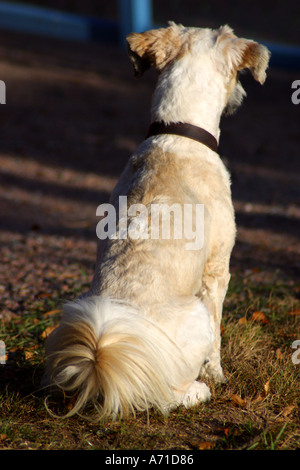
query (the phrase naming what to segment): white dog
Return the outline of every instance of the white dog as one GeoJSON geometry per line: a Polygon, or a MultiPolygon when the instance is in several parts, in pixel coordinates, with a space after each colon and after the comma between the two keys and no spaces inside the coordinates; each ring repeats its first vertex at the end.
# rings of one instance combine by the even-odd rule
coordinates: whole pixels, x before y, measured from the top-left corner
{"type": "MultiPolygon", "coordinates": [[[[229,175],[217,153],[220,117],[224,113],[232,113],[241,103],[245,93],[237,77],[241,69],[248,68],[255,79],[261,83],[265,81],[270,52],[263,46],[253,41],[236,37],[228,25],[216,30],[185,27],[171,23],[169,27],[129,35],[127,39],[129,52],[136,74],[140,75],[149,67],[154,66],[158,73],[158,82],[153,98],[151,124],[148,136],[130,159],[111,197],[116,212],[120,215],[119,196],[126,196],[128,205],[147,209],[151,220],[150,208],[155,204],[181,207],[203,205],[203,243],[199,249],[187,249],[187,237],[150,237],[121,236],[122,216],[117,224],[115,234],[100,243],[95,274],[89,294],[66,305],[61,323],[48,339],[46,345],[46,375],[48,382],[76,395],[77,401],[69,415],[79,412],[89,401],[94,402],[100,416],[124,416],[135,410],[147,410],[154,405],[164,412],[180,404],[188,407],[210,399],[210,391],[206,384],[197,380],[201,376],[210,376],[219,381],[225,381],[220,362],[220,326],[223,302],[229,281],[229,261],[235,238],[235,226],[229,175]]],[[[128,213],[125,223],[125,228],[136,219],[137,215],[128,213]]],[[[174,213],[170,217],[175,229],[177,221],[174,213]]]]}

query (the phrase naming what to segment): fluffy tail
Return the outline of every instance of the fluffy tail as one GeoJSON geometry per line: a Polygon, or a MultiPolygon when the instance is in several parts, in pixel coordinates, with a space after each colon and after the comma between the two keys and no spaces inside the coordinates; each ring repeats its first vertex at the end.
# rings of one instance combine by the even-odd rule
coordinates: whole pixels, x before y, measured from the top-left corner
{"type": "Polygon", "coordinates": [[[46,344],[46,379],[49,384],[53,384],[78,397],[74,407],[66,416],[70,416],[82,410],[88,402],[93,401],[99,412],[99,418],[125,416],[134,410],[143,411],[155,406],[164,413],[173,406],[175,400],[174,389],[180,389],[180,383],[187,367],[178,348],[164,333],[133,308],[122,302],[96,297],[91,297],[66,304],[61,324],[48,338],[46,344]]]}

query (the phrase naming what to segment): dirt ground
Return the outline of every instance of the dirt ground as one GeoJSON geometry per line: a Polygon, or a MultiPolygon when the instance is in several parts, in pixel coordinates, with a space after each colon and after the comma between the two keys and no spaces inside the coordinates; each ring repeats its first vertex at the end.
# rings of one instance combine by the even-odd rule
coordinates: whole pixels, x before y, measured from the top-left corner
{"type": "MultiPolygon", "coordinates": [[[[29,311],[32,301],[45,296],[68,297],[87,288],[93,273],[96,250],[96,207],[106,201],[131,153],[144,138],[149,124],[149,112],[151,96],[155,83],[155,73],[149,72],[140,80],[135,80],[125,51],[109,44],[81,44],[0,31],[0,79],[5,81],[7,89],[7,104],[0,107],[0,257],[0,320],[12,319],[29,311]]],[[[224,118],[221,125],[220,153],[232,175],[232,189],[238,227],[237,242],[232,255],[232,271],[241,274],[253,269],[263,279],[272,277],[274,273],[294,283],[299,282],[300,255],[299,226],[300,211],[299,204],[300,192],[299,159],[300,137],[300,106],[293,105],[291,99],[293,81],[300,78],[300,72],[271,68],[263,88],[246,73],[241,79],[248,96],[239,112],[232,117],[224,118]]]]}

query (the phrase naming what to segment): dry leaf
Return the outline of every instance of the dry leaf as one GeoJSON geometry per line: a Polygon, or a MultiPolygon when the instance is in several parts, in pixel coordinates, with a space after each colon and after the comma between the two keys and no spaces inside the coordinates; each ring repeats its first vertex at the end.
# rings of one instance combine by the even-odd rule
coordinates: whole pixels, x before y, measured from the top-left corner
{"type": "Polygon", "coordinates": [[[6,434],[0,434],[0,441],[2,441],[6,440],[7,436],[6,434]]]}
{"type": "Polygon", "coordinates": [[[201,450],[208,450],[212,448],[213,447],[213,443],[211,442],[205,441],[198,443],[198,449],[201,450]]]}
{"type": "Polygon", "coordinates": [[[296,316],[300,315],[300,308],[299,308],[297,309],[296,309],[292,311],[287,312],[287,314],[292,316],[296,316]]]}
{"type": "Polygon", "coordinates": [[[268,393],[269,389],[269,379],[264,385],[265,394],[266,393],[268,393]]]}
{"type": "Polygon", "coordinates": [[[66,406],[69,411],[70,411],[74,408],[76,401],[76,397],[74,396],[70,398],[66,406]]]}
{"type": "Polygon", "coordinates": [[[276,358],[280,360],[283,359],[284,359],[284,357],[283,353],[282,353],[280,348],[277,348],[275,354],[276,354],[276,358]]]}
{"type": "Polygon", "coordinates": [[[214,447],[214,443],[212,442],[206,441],[202,441],[195,439],[189,443],[192,448],[199,450],[208,450],[214,447]]]}
{"type": "Polygon", "coordinates": [[[247,322],[247,318],[246,317],[242,317],[238,320],[238,324],[245,324],[247,322]]]}
{"type": "Polygon", "coordinates": [[[285,417],[286,417],[294,410],[295,406],[296,405],[291,405],[286,407],[285,407],[282,412],[281,414],[285,417]]]}
{"type": "Polygon", "coordinates": [[[206,450],[210,449],[215,445],[211,442],[201,442],[199,445],[199,450],[206,450]]]}
{"type": "Polygon", "coordinates": [[[252,315],[252,320],[255,321],[260,322],[264,325],[268,324],[269,322],[268,318],[266,317],[264,313],[259,311],[255,311],[252,315]]]}
{"type": "Polygon", "coordinates": [[[48,317],[61,312],[59,311],[61,310],[56,309],[54,310],[52,310],[44,313],[43,315],[44,317],[48,317]]]}
{"type": "Polygon", "coordinates": [[[253,404],[256,403],[263,401],[263,400],[265,397],[265,393],[261,394],[256,395],[252,402],[253,404]]]}
{"type": "Polygon", "coordinates": [[[40,347],[37,345],[33,345],[32,347],[28,348],[23,351],[24,352],[25,360],[27,360],[31,359],[34,355],[34,352],[40,347]]]}
{"type": "Polygon", "coordinates": [[[38,294],[37,297],[40,298],[50,298],[52,297],[52,293],[51,293],[42,292],[38,294]]]}
{"type": "Polygon", "coordinates": [[[24,351],[25,356],[25,360],[29,360],[30,359],[34,356],[34,352],[27,350],[24,351]]]}
{"type": "Polygon", "coordinates": [[[41,337],[44,339],[46,339],[50,334],[57,326],[57,325],[53,326],[50,326],[45,329],[41,334],[41,337]]]}
{"type": "Polygon", "coordinates": [[[231,397],[231,400],[233,404],[240,406],[245,406],[246,404],[246,400],[241,398],[241,397],[235,394],[234,393],[231,397]]]}

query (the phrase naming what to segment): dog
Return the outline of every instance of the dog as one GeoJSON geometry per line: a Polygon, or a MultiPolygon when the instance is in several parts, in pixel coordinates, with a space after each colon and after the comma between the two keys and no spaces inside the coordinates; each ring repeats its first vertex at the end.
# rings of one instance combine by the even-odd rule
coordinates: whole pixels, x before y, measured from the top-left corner
{"type": "MultiPolygon", "coordinates": [[[[136,76],[140,76],[150,67],[156,68],[158,79],[152,102],[151,123],[148,135],[131,157],[111,196],[110,203],[119,217],[114,234],[100,240],[95,271],[89,292],[65,305],[61,322],[46,340],[46,381],[77,397],[69,416],[81,412],[89,402],[95,406],[98,418],[122,418],[138,411],[148,411],[152,406],[165,413],[180,405],[191,407],[210,400],[212,394],[204,380],[208,377],[220,382],[225,381],[220,358],[220,327],[223,303],[230,278],[229,263],[236,236],[236,229],[229,174],[217,152],[221,115],[233,113],[240,105],[246,93],[239,81],[239,72],[247,68],[259,83],[264,84],[270,55],[266,47],[254,41],[237,37],[228,25],[215,29],[186,27],[170,22],[169,26],[127,36],[128,51],[136,76]],[[127,228],[138,218],[137,212],[121,214],[120,197],[126,197],[128,206],[147,210],[146,223],[154,217],[150,210],[151,206],[202,207],[203,244],[195,249],[187,249],[189,237],[140,237],[121,234],[121,226],[127,228]]],[[[174,236],[176,220],[175,214],[170,212],[174,236]]],[[[195,209],[192,218],[192,228],[196,226],[195,209]]]]}

